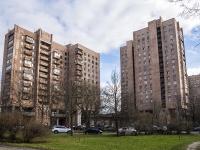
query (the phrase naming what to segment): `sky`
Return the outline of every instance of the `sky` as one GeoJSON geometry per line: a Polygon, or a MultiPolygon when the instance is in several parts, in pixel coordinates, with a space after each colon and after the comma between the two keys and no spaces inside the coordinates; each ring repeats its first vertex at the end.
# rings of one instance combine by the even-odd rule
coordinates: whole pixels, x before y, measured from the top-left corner
{"type": "Polygon", "coordinates": [[[40,28],[49,33],[53,34],[53,40],[58,43],[65,45],[70,43],[74,44],[79,43],[99,53],[101,58],[100,62],[101,68],[101,86],[105,85],[107,81],[109,81],[112,70],[120,71],[120,48],[126,44],[126,41],[133,39],[132,35],[134,31],[147,27],[149,21],[157,19],[161,16],[165,20],[174,18],[179,21],[181,28],[183,26],[185,43],[187,68],[188,75],[200,74],[200,46],[194,49],[194,47],[200,40],[196,36],[192,34],[200,25],[200,17],[192,17],[186,20],[178,15],[182,10],[179,3],[171,3],[166,0],[89,0],[0,0],[0,69],[2,67],[4,44],[4,38],[9,29],[13,29],[15,24],[33,32],[40,28]]]}

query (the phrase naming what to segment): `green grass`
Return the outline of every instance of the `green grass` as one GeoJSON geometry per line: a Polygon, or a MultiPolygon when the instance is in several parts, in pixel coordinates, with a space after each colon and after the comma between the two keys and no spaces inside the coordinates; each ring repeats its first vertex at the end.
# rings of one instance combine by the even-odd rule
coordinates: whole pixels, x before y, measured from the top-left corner
{"type": "Polygon", "coordinates": [[[181,135],[180,137],[180,141],[178,135],[148,135],[130,136],[126,136],[116,137],[116,136],[112,134],[93,135],[75,134],[72,138],[70,135],[66,134],[50,134],[48,138],[46,138],[46,142],[36,142],[42,138],[36,140],[35,143],[25,144],[26,143],[16,144],[10,144],[8,145],[16,146],[31,147],[36,148],[40,148],[52,150],[182,150],[186,149],[187,145],[191,143],[196,141],[200,141],[200,135],[181,135]]]}

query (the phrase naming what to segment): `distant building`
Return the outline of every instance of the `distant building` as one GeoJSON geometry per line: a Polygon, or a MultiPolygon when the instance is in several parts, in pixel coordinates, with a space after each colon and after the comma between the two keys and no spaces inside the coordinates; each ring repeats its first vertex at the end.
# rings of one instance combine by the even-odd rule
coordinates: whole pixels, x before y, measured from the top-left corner
{"type": "Polygon", "coordinates": [[[191,98],[194,97],[200,97],[200,74],[196,75],[188,76],[189,86],[189,93],[191,94],[189,94],[191,98]]]}
{"type": "Polygon", "coordinates": [[[156,102],[161,108],[163,113],[166,114],[167,121],[170,122],[169,118],[172,116],[175,111],[177,102],[176,103],[177,98],[181,103],[182,108],[187,109],[188,101],[188,82],[186,68],[185,50],[184,45],[183,31],[178,22],[174,19],[170,19],[165,21],[161,18],[159,19],[148,22],[148,27],[133,32],[133,40],[127,41],[126,46],[120,48],[121,76],[122,109],[122,110],[131,112],[134,108],[142,112],[153,112],[153,106],[156,102]]]}
{"type": "MultiPolygon", "coordinates": [[[[73,82],[86,81],[100,89],[100,55],[97,53],[79,44],[72,45],[72,44],[64,46],[53,41],[53,35],[39,29],[35,32],[31,32],[16,25],[15,24],[14,29],[8,31],[8,32],[5,36],[4,52],[2,74],[2,97],[1,103],[2,105],[2,109],[14,110],[12,111],[18,110],[22,111],[24,116],[32,117],[45,123],[64,124],[65,116],[66,116],[62,106],[54,100],[52,98],[52,92],[53,84],[58,84],[62,82],[64,83],[69,80],[75,80],[73,82]]],[[[81,123],[80,111],[78,111],[75,123],[80,125],[81,123]]]]}

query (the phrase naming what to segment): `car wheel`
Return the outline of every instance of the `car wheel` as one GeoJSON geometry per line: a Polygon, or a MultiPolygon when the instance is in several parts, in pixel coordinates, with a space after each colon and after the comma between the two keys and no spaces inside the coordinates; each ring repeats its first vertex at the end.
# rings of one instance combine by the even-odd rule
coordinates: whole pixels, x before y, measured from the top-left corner
{"type": "Polygon", "coordinates": [[[136,132],[134,131],[130,134],[132,135],[136,135],[136,132]]]}
{"type": "Polygon", "coordinates": [[[71,131],[67,131],[67,134],[71,134],[71,131]]]}
{"type": "Polygon", "coordinates": [[[53,132],[56,134],[58,134],[58,131],[56,130],[53,132]]]}
{"type": "Polygon", "coordinates": [[[125,136],[125,132],[121,132],[121,135],[125,136]]]}

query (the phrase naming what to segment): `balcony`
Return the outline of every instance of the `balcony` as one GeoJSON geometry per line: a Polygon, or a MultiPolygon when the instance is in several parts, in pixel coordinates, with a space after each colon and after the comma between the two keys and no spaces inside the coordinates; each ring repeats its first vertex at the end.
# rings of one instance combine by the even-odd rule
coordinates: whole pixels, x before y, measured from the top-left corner
{"type": "Polygon", "coordinates": [[[53,77],[53,80],[59,81],[61,79],[58,77],[53,77]]]}
{"type": "Polygon", "coordinates": [[[45,98],[39,98],[38,101],[41,102],[47,102],[49,101],[45,98]]]}
{"type": "Polygon", "coordinates": [[[53,73],[58,76],[60,73],[61,72],[56,72],[54,71],[53,73]]]}
{"type": "Polygon", "coordinates": [[[58,60],[54,60],[55,65],[56,64],[60,64],[60,61],[58,60]]]}
{"type": "Polygon", "coordinates": [[[23,100],[27,100],[31,98],[28,96],[23,96],[22,98],[23,100]]]}
{"type": "Polygon", "coordinates": [[[24,53],[25,54],[27,55],[32,56],[32,52],[25,50],[24,53]]]}
{"type": "Polygon", "coordinates": [[[44,84],[48,84],[46,80],[40,79],[39,82],[44,84]]]}
{"type": "Polygon", "coordinates": [[[76,49],[76,54],[78,54],[83,55],[83,51],[80,49],[76,49]]]}
{"type": "Polygon", "coordinates": [[[40,57],[42,60],[49,61],[49,58],[43,56],[40,57]]]}
{"type": "Polygon", "coordinates": [[[33,46],[28,44],[25,44],[25,48],[29,49],[30,50],[34,49],[33,48],[33,46]]]}
{"type": "Polygon", "coordinates": [[[32,58],[28,56],[24,57],[24,60],[31,60],[32,58]]]}
{"type": "Polygon", "coordinates": [[[29,93],[30,91],[30,89],[23,89],[24,94],[25,93],[29,93]]]}
{"type": "Polygon", "coordinates": [[[35,41],[31,38],[27,36],[26,36],[25,40],[28,44],[29,43],[33,44],[34,42],[35,41]]]}
{"type": "Polygon", "coordinates": [[[75,61],[75,64],[78,65],[82,65],[83,64],[82,61],[75,61]]]}
{"type": "Polygon", "coordinates": [[[80,81],[82,79],[80,77],[76,76],[75,79],[75,81],[80,81]]]}
{"type": "Polygon", "coordinates": [[[82,66],[78,65],[77,64],[75,68],[78,70],[81,70],[82,72],[82,66]]]}
{"type": "Polygon", "coordinates": [[[47,90],[47,87],[41,86],[40,85],[39,89],[46,90],[47,90]]]}
{"type": "Polygon", "coordinates": [[[24,80],[29,80],[30,82],[31,78],[30,77],[24,76],[23,77],[24,80]]]}
{"type": "Polygon", "coordinates": [[[81,61],[84,59],[79,55],[77,55],[76,58],[77,59],[81,61]]]}
{"type": "Polygon", "coordinates": [[[48,72],[48,69],[41,67],[40,66],[39,70],[44,72],[48,72]]]}
{"type": "Polygon", "coordinates": [[[28,87],[32,84],[29,82],[27,83],[23,83],[23,86],[28,87]]]}
{"type": "Polygon", "coordinates": [[[45,55],[49,55],[50,53],[46,51],[42,50],[41,49],[40,53],[45,55]]]}
{"type": "Polygon", "coordinates": [[[39,92],[38,95],[47,96],[47,93],[45,92],[39,92]]]}
{"type": "Polygon", "coordinates": [[[55,55],[54,53],[54,58],[59,59],[60,59],[60,55],[55,55]]]}
{"type": "Polygon", "coordinates": [[[31,70],[23,70],[24,73],[31,73],[31,70]]]}
{"type": "Polygon", "coordinates": [[[80,71],[75,71],[75,75],[82,76],[82,72],[80,71]]]}
{"type": "Polygon", "coordinates": [[[49,64],[45,62],[41,61],[40,60],[40,64],[43,66],[47,66],[45,67],[49,66],[49,64]]]}
{"type": "Polygon", "coordinates": [[[43,49],[50,50],[50,48],[49,47],[45,45],[41,45],[42,50],[43,49]]]}
{"type": "Polygon", "coordinates": [[[40,72],[39,76],[43,78],[48,78],[48,75],[42,74],[40,72]]]}

